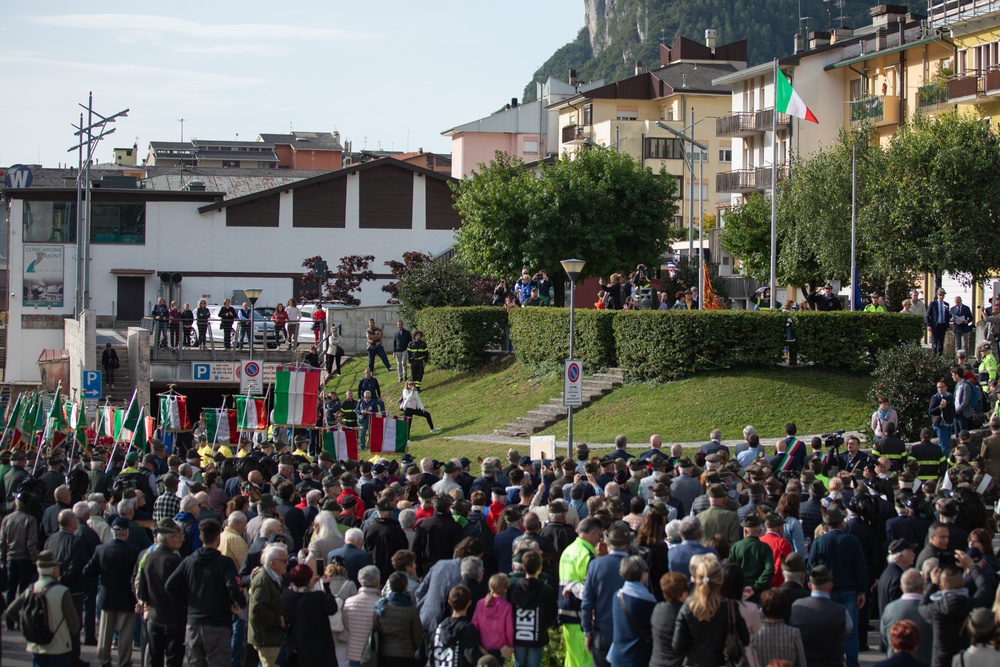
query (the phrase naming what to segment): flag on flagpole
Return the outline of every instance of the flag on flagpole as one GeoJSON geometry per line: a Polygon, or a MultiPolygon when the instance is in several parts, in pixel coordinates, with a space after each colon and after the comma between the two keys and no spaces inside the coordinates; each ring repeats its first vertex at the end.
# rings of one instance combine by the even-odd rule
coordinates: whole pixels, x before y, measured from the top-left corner
{"type": "Polygon", "coordinates": [[[114,433],[114,409],[108,402],[101,408],[97,426],[97,435],[98,439],[113,439],[114,433]]]}
{"type": "Polygon", "coordinates": [[[358,430],[353,428],[342,428],[332,431],[325,431],[323,434],[323,448],[337,461],[358,460],[358,430]]]}
{"type": "MultiPolygon", "coordinates": [[[[119,425],[116,414],[115,433],[115,440],[120,442],[123,438],[123,431],[133,432],[136,428],[140,417],[141,408],[138,404],[137,397],[137,389],[135,389],[119,425]]],[[[130,435],[124,439],[132,440],[130,435]]]]}
{"type": "Polygon", "coordinates": [[[371,416],[370,437],[370,452],[375,453],[401,453],[406,451],[408,436],[408,423],[406,419],[394,417],[371,416]]]}
{"type": "Polygon", "coordinates": [[[89,444],[86,432],[86,415],[84,406],[78,402],[72,405],[69,423],[74,433],[75,446],[82,451],[87,448],[89,444]]]}
{"type": "Polygon", "coordinates": [[[261,397],[245,396],[238,395],[234,397],[236,405],[237,417],[238,426],[239,430],[266,430],[268,425],[267,420],[267,413],[265,407],[265,399],[261,397]]]}
{"type": "Polygon", "coordinates": [[[207,436],[209,443],[221,442],[226,443],[237,443],[239,435],[237,425],[236,411],[232,409],[222,408],[206,408],[205,413],[207,436]]]}
{"type": "Polygon", "coordinates": [[[8,418],[6,426],[7,431],[13,429],[11,439],[11,448],[19,444],[22,437],[21,423],[23,418],[23,413],[28,409],[31,399],[29,394],[20,394],[8,418]]]}
{"type": "Polygon", "coordinates": [[[776,108],[779,113],[782,113],[818,124],[818,120],[802,99],[794,89],[787,78],[781,70],[776,68],[776,108]]]}
{"type": "Polygon", "coordinates": [[[68,430],[68,425],[66,421],[60,388],[57,387],[45,424],[44,433],[44,440],[50,442],[56,445],[57,436],[61,434],[64,435],[68,430]]]}
{"type": "Polygon", "coordinates": [[[160,418],[164,431],[187,431],[191,429],[191,425],[188,414],[185,396],[174,394],[164,394],[160,396],[160,418]]]}
{"type": "Polygon", "coordinates": [[[13,405],[9,406],[8,413],[6,417],[5,429],[8,430],[12,428],[16,428],[21,411],[23,394],[19,394],[13,405]]]}
{"type": "Polygon", "coordinates": [[[707,264],[703,262],[704,284],[704,292],[702,296],[702,309],[709,310],[719,309],[720,305],[713,289],[707,264]]]}
{"type": "Polygon", "coordinates": [[[320,382],[320,369],[303,366],[280,366],[276,368],[273,423],[282,425],[314,427],[316,423],[318,397],[320,382]]]}

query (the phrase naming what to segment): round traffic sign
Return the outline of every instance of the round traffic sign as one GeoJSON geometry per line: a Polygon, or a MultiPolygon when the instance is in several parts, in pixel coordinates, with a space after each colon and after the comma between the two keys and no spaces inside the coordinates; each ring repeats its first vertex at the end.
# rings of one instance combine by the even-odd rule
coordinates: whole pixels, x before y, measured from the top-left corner
{"type": "Polygon", "coordinates": [[[249,362],[244,366],[246,374],[248,378],[253,378],[260,374],[261,370],[260,365],[256,362],[249,362]]]}
{"type": "Polygon", "coordinates": [[[570,363],[567,369],[567,376],[570,382],[575,382],[579,379],[580,373],[580,368],[579,364],[575,363],[570,363]]]}

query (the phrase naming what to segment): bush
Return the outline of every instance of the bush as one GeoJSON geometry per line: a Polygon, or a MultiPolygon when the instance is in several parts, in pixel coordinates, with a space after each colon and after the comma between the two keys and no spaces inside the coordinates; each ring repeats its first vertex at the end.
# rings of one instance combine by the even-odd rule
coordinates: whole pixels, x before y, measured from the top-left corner
{"type": "Polygon", "coordinates": [[[477,307],[444,307],[423,309],[416,313],[417,329],[423,332],[424,339],[428,345],[432,362],[440,368],[463,370],[474,368],[486,361],[489,349],[497,349],[503,345],[507,323],[507,313],[502,307],[481,306],[477,307]]]}
{"type": "Polygon", "coordinates": [[[774,366],[782,360],[786,314],[767,311],[630,311],[617,313],[614,322],[616,349],[619,362],[629,380],[673,380],[704,371],[725,368],[774,366]]]}
{"type": "Polygon", "coordinates": [[[856,371],[868,370],[875,366],[884,350],[897,348],[901,345],[919,341],[924,331],[923,319],[919,316],[899,313],[872,313],[843,311],[827,312],[804,311],[792,314],[794,336],[797,342],[800,356],[822,367],[846,369],[856,371]]]}
{"type": "Polygon", "coordinates": [[[923,348],[916,342],[905,345],[881,350],[878,365],[872,374],[874,380],[868,396],[874,411],[880,397],[888,397],[890,406],[899,413],[898,436],[911,441],[918,440],[920,429],[930,425],[931,419],[927,411],[931,397],[936,391],[936,381],[950,378],[950,365],[944,357],[935,355],[930,351],[923,348]]]}
{"type": "MultiPolygon", "coordinates": [[[[569,336],[569,308],[527,307],[513,310],[510,315],[511,339],[517,359],[528,366],[537,367],[553,362],[560,362],[568,358],[569,336]]],[[[619,313],[592,309],[577,309],[575,313],[574,356],[584,362],[587,373],[616,366],[615,339],[612,323],[619,313]]]]}

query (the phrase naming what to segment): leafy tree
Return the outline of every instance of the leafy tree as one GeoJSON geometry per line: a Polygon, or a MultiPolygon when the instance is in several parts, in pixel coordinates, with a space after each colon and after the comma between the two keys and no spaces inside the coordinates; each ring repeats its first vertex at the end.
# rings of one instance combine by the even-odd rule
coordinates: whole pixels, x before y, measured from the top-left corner
{"type": "Polygon", "coordinates": [[[398,280],[404,275],[415,267],[431,259],[430,255],[414,251],[404,252],[402,257],[403,261],[391,260],[384,262],[384,265],[390,268],[394,280],[385,285],[380,289],[390,295],[389,304],[399,304],[398,284],[398,280]]]}
{"type": "Polygon", "coordinates": [[[538,178],[525,170],[520,160],[498,153],[494,161],[454,186],[456,207],[466,221],[456,235],[456,250],[461,261],[473,272],[494,276],[517,276],[524,267],[534,270],[545,267],[558,285],[563,274],[559,261],[574,256],[587,261],[582,278],[621,272],[642,263],[657,266],[667,247],[671,221],[676,212],[676,180],[662,169],[659,177],[629,155],[611,150],[587,150],[573,157],[563,156],[550,165],[543,165],[538,178]]]}
{"type": "Polygon", "coordinates": [[[741,261],[740,272],[744,275],[766,283],[770,277],[770,230],[771,208],[770,199],[756,193],[749,196],[746,201],[731,208],[725,215],[725,226],[722,231],[721,240],[723,247],[741,261]]]}
{"type": "Polygon", "coordinates": [[[949,364],[943,357],[932,354],[931,350],[923,349],[917,342],[909,345],[885,349],[880,352],[877,366],[872,374],[874,379],[868,396],[872,406],[877,406],[880,398],[888,397],[890,406],[897,410],[899,416],[898,435],[905,439],[916,440],[922,428],[931,424],[926,410],[931,397],[936,391],[936,381],[950,378],[949,364]]]}
{"type": "Polygon", "coordinates": [[[405,322],[413,323],[417,312],[424,308],[446,306],[466,306],[489,305],[492,292],[492,287],[489,282],[475,275],[462,265],[456,258],[415,262],[410,269],[401,274],[397,283],[401,317],[405,322]]]}
{"type": "Polygon", "coordinates": [[[321,301],[349,305],[360,305],[360,300],[352,294],[359,290],[364,282],[375,280],[375,273],[369,269],[369,263],[374,261],[374,256],[349,255],[341,258],[336,271],[327,269],[321,281],[317,282],[314,269],[316,262],[322,259],[321,255],[305,259],[301,265],[309,270],[303,276],[303,284],[312,287],[301,289],[300,298],[306,301],[321,301]]]}

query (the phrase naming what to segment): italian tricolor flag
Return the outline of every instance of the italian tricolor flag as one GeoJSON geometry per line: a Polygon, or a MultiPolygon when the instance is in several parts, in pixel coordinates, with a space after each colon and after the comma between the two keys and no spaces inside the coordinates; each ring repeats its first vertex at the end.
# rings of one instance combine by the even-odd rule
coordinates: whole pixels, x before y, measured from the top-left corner
{"type": "Polygon", "coordinates": [[[273,420],[275,424],[283,425],[315,427],[317,419],[317,409],[321,370],[306,366],[280,366],[276,368],[274,411],[273,420]]]}
{"type": "Polygon", "coordinates": [[[378,452],[387,453],[401,453],[406,451],[408,435],[408,422],[404,419],[393,417],[372,416],[370,430],[370,449],[373,454],[378,452]]]}
{"type": "Polygon", "coordinates": [[[237,443],[239,436],[237,425],[237,419],[236,410],[223,408],[218,409],[205,409],[205,416],[207,432],[207,439],[210,444],[218,442],[229,443],[237,443]]]}
{"type": "Polygon", "coordinates": [[[792,87],[790,82],[780,69],[776,69],[776,107],[778,112],[786,114],[818,124],[818,120],[799,95],[792,87]]]}
{"type": "Polygon", "coordinates": [[[263,397],[241,396],[235,396],[238,426],[240,430],[266,430],[268,426],[267,419],[267,413],[265,409],[265,401],[263,397]]]}
{"type": "Polygon", "coordinates": [[[186,401],[186,397],[178,395],[160,395],[160,417],[164,431],[187,431],[191,429],[191,425],[188,415],[186,401]]]}
{"type": "Polygon", "coordinates": [[[333,431],[325,431],[322,436],[323,440],[323,449],[335,459],[339,461],[354,460],[358,460],[358,430],[353,428],[341,428],[333,431]]]}

